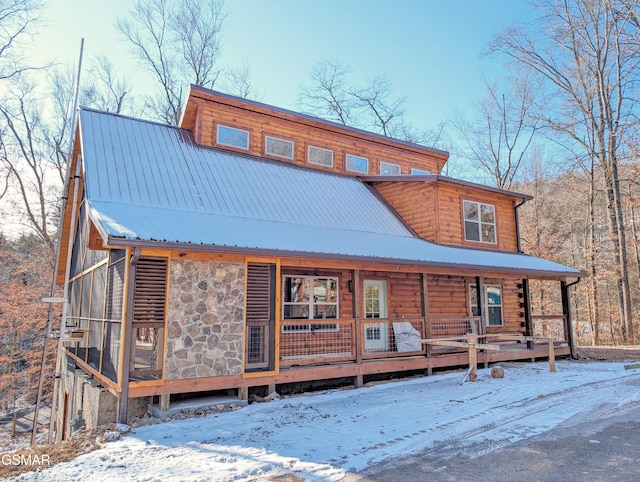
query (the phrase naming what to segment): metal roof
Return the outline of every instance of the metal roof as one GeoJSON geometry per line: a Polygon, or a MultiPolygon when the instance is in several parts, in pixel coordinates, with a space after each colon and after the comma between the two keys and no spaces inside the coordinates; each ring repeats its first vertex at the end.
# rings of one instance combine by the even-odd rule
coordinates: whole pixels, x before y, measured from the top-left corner
{"type": "Polygon", "coordinates": [[[580,276],[581,271],[528,255],[442,246],[420,239],[374,191],[356,177],[324,172],[217,149],[196,146],[189,131],[130,118],[83,109],[80,115],[81,139],[84,165],[86,197],[90,215],[103,235],[113,244],[157,243],[178,246],[196,245],[222,251],[258,252],[440,266],[463,267],[564,276],[580,276]]]}

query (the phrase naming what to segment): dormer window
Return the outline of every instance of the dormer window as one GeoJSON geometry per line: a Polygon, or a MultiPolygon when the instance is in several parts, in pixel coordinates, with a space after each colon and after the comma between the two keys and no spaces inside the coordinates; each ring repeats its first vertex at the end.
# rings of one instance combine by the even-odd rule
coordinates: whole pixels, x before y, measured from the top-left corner
{"type": "Polygon", "coordinates": [[[265,136],[265,154],[288,159],[293,159],[294,151],[294,142],[269,136],[265,136]]]}
{"type": "Polygon", "coordinates": [[[463,201],[464,223],[464,228],[465,240],[469,241],[496,244],[496,229],[495,206],[466,200],[463,201]]]}
{"type": "Polygon", "coordinates": [[[248,150],[249,146],[249,133],[248,131],[231,127],[222,125],[217,125],[217,144],[233,147],[248,150]]]}
{"type": "Polygon", "coordinates": [[[368,174],[369,170],[368,163],[369,163],[368,159],[363,157],[347,154],[345,157],[345,166],[346,170],[356,172],[368,174]]]}
{"type": "Polygon", "coordinates": [[[307,159],[310,164],[314,164],[326,167],[333,167],[333,151],[313,146],[309,146],[307,153],[307,159]]]}
{"type": "Polygon", "coordinates": [[[386,162],[380,162],[380,175],[390,175],[392,176],[401,174],[401,167],[398,165],[386,162]]]}
{"type": "Polygon", "coordinates": [[[428,171],[424,170],[415,168],[411,168],[411,175],[428,175],[431,173],[428,171]]]}

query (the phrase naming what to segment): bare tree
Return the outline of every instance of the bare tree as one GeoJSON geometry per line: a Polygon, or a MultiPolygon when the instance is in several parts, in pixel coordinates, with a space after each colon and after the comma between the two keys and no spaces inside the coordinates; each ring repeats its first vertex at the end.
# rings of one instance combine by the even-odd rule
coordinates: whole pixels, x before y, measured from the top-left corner
{"type": "Polygon", "coordinates": [[[405,111],[405,107],[406,97],[399,98],[393,97],[393,88],[391,82],[387,77],[379,75],[373,78],[367,86],[357,89],[352,89],[350,92],[351,96],[357,100],[357,106],[361,113],[362,122],[366,128],[372,128],[384,135],[389,136],[394,129],[394,123],[401,122],[405,111]]]}
{"type": "Polygon", "coordinates": [[[326,60],[317,63],[312,67],[310,85],[303,86],[298,98],[299,103],[306,112],[321,118],[345,125],[351,124],[356,104],[348,89],[348,77],[351,69],[333,60],[326,60]]]}
{"type": "Polygon", "coordinates": [[[614,249],[613,261],[617,274],[617,290],[623,338],[629,343],[633,342],[633,318],[627,262],[627,245],[618,169],[623,152],[623,142],[637,114],[637,94],[635,90],[638,82],[640,54],[636,28],[630,20],[636,16],[637,7],[635,2],[608,0],[596,2],[589,0],[546,0],[545,5],[547,14],[531,34],[520,28],[507,31],[497,39],[494,47],[535,72],[550,91],[549,98],[553,106],[540,113],[540,119],[568,141],[577,143],[603,172],[606,187],[609,228],[614,249]]]}
{"type": "Polygon", "coordinates": [[[42,2],[38,0],[3,0],[0,4],[0,80],[9,79],[20,73],[33,68],[25,60],[27,49],[25,48],[32,33],[33,28],[39,18],[42,2]]]}
{"type": "Polygon", "coordinates": [[[130,42],[133,52],[142,66],[151,73],[158,85],[160,94],[147,96],[146,103],[152,114],[157,119],[174,125],[178,124],[182,110],[183,94],[184,86],[193,83],[206,87],[213,87],[220,73],[216,66],[221,48],[220,34],[225,16],[222,11],[223,5],[222,0],[137,0],[132,8],[129,19],[120,19],[116,25],[126,40],[130,42]]]}
{"type": "Polygon", "coordinates": [[[9,175],[9,186],[12,193],[11,200],[12,210],[17,216],[20,223],[29,230],[35,232],[47,246],[52,247],[54,243],[53,233],[56,229],[53,223],[55,215],[59,185],[56,178],[60,176],[59,170],[62,166],[50,162],[43,129],[42,108],[43,100],[39,97],[35,87],[35,83],[22,74],[12,77],[10,92],[0,104],[0,117],[6,126],[2,137],[3,147],[0,162],[9,175]]]}
{"type": "Polygon", "coordinates": [[[487,96],[476,105],[474,118],[470,120],[465,119],[460,115],[453,116],[450,122],[464,142],[464,147],[460,152],[463,157],[479,167],[483,171],[489,174],[496,187],[506,189],[511,187],[537,131],[537,123],[531,116],[536,92],[528,78],[522,76],[512,78],[504,82],[505,88],[501,88],[498,82],[485,82],[487,96]]]}
{"type": "Polygon", "coordinates": [[[256,96],[251,79],[251,72],[250,67],[246,64],[239,67],[227,67],[223,74],[224,74],[224,78],[222,88],[227,93],[246,99],[251,98],[255,99],[256,96]]]}
{"type": "Polygon", "coordinates": [[[404,119],[406,98],[394,96],[392,84],[387,77],[381,75],[373,77],[366,85],[358,87],[353,85],[349,77],[351,73],[350,68],[334,60],[325,60],[315,64],[312,68],[310,82],[303,87],[298,97],[298,101],[304,111],[315,116],[338,123],[371,130],[387,136],[394,137],[413,142],[431,145],[442,141],[443,126],[439,126],[434,130],[422,130],[416,128],[404,119]]]}
{"type": "MultiPolygon", "coordinates": [[[[132,93],[133,88],[129,80],[118,74],[113,64],[105,55],[97,57],[88,71],[88,80],[82,90],[83,105],[94,107],[102,111],[120,114],[126,113],[131,115],[135,109],[135,100],[132,93]]],[[[71,81],[68,85],[72,85],[71,81]]]]}

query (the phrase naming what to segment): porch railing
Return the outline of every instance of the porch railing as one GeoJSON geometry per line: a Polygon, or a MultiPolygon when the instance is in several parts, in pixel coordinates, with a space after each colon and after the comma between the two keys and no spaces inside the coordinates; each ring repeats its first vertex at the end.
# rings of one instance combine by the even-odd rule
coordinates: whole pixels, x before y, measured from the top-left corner
{"type": "Polygon", "coordinates": [[[319,362],[340,362],[389,357],[400,357],[426,354],[421,341],[426,332],[424,318],[386,318],[384,319],[343,319],[309,320],[285,320],[281,321],[280,346],[280,365],[292,365],[315,364],[319,362]]]}
{"type": "MultiPolygon", "coordinates": [[[[456,348],[438,347],[428,347],[420,341],[425,338],[453,338],[473,334],[482,335],[480,317],[458,316],[435,316],[428,318],[428,324],[424,317],[387,318],[300,320],[282,320],[280,330],[280,365],[285,366],[340,362],[356,362],[362,360],[416,356],[443,352],[456,351],[456,348]]],[[[567,340],[562,315],[533,317],[534,327],[534,336],[552,338],[559,342],[567,340]]]]}

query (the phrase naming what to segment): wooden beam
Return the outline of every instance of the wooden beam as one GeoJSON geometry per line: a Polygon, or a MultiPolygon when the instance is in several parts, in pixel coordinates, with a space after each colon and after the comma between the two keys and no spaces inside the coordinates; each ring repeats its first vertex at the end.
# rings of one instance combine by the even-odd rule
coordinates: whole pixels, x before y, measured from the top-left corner
{"type": "Polygon", "coordinates": [[[432,340],[422,340],[422,343],[427,344],[438,346],[470,348],[486,350],[491,350],[496,351],[500,350],[500,346],[493,344],[487,344],[468,342],[461,342],[445,340],[434,339],[432,340]]]}

